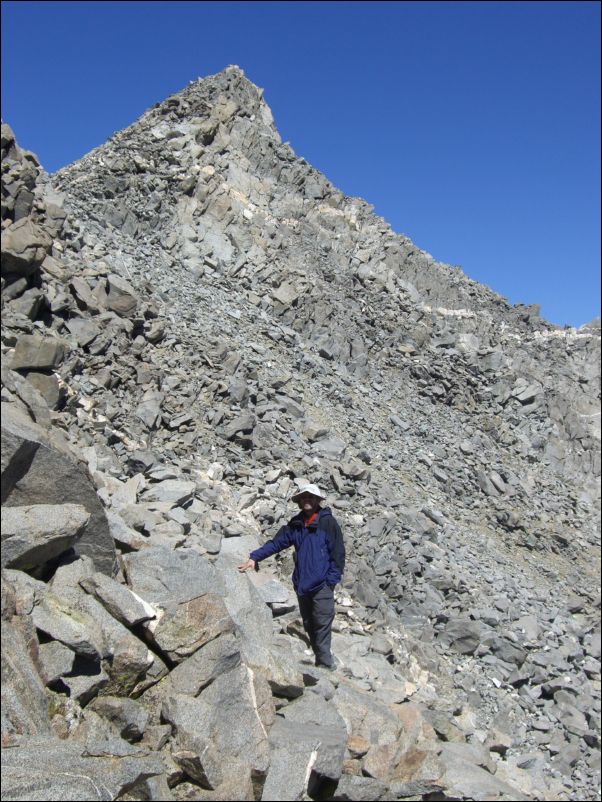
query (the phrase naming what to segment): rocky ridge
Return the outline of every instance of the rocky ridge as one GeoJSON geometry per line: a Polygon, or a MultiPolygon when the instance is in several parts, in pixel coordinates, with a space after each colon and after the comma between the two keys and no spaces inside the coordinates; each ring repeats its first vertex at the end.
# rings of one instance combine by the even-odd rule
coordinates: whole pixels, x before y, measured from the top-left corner
{"type": "Polygon", "coordinates": [[[562,330],[543,321],[535,308],[516,307],[396,234],[362,200],[345,197],[280,140],[262,94],[237,68],[229,68],[170,97],[82,160],[49,177],[3,124],[2,384],[3,689],[3,798],[47,798],[48,767],[68,763],[83,785],[61,778],[74,800],[107,777],[99,798],[260,799],[566,799],[599,798],[600,631],[599,616],[599,326],[562,330]],[[304,477],[327,488],[346,535],[349,565],[338,599],[335,650],[342,667],[326,678],[308,664],[285,555],[253,577],[236,575],[235,565],[290,515],[290,491],[304,477]],[[45,759],[36,797],[30,770],[45,759]]]}

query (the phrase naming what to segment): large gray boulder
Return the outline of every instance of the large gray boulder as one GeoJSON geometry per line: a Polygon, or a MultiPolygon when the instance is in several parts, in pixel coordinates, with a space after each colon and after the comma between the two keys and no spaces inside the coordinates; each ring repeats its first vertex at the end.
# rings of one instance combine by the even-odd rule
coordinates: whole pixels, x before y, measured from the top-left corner
{"type": "MultiPolygon", "coordinates": [[[[125,792],[136,793],[135,788],[148,788],[150,778],[160,779],[164,774],[164,767],[160,756],[132,747],[120,756],[98,750],[84,743],[39,737],[21,741],[15,748],[1,750],[2,799],[39,801],[48,800],[72,800],[76,802],[88,802],[92,800],[114,800],[125,792]]],[[[159,800],[165,797],[153,795],[143,798],[159,800]]]]}
{"type": "Polygon", "coordinates": [[[156,614],[152,606],[137,596],[126,586],[97,571],[94,575],[85,577],[79,583],[84,590],[94,596],[115,619],[130,629],[147,620],[154,618],[156,614]]]}
{"type": "Polygon", "coordinates": [[[46,230],[28,218],[23,218],[2,231],[1,241],[2,257],[2,275],[21,276],[29,276],[41,265],[52,244],[52,238],[46,230]]]}
{"type": "MultiPolygon", "coordinates": [[[[97,599],[83,590],[79,583],[93,574],[92,562],[86,557],[60,568],[52,579],[49,589],[33,611],[33,619],[36,627],[47,635],[69,647],[98,672],[102,669],[106,672],[108,682],[103,681],[104,692],[112,694],[128,694],[151,667],[155,658],[148,646],[114,618],[97,599]]],[[[82,668],[82,674],[88,677],[91,672],[82,668]]]]}
{"type": "Polygon", "coordinates": [[[306,694],[300,699],[287,706],[270,731],[270,742],[272,749],[270,767],[264,788],[263,799],[298,800],[308,794],[313,797],[322,793],[341,777],[348,735],[345,723],[334,707],[316,694],[306,694]]]}
{"type": "Polygon", "coordinates": [[[42,565],[65,551],[77,542],[90,518],[90,514],[83,506],[74,504],[55,505],[39,504],[31,506],[14,507],[4,506],[1,510],[2,567],[26,570],[42,565]]]}
{"type": "Polygon", "coordinates": [[[128,741],[133,742],[139,741],[143,737],[148,721],[148,713],[140,703],[133,699],[111,696],[102,696],[93,700],[88,707],[110,722],[119,732],[121,737],[128,741]]]}
{"type": "Polygon", "coordinates": [[[166,688],[166,695],[185,694],[196,697],[208,685],[221,675],[226,673],[239,665],[241,661],[240,644],[238,639],[231,633],[226,633],[205,644],[185,660],[179,663],[170,673],[162,684],[166,688]]]}
{"type": "Polygon", "coordinates": [[[223,594],[223,584],[214,567],[203,557],[192,549],[179,549],[175,551],[167,546],[148,547],[141,551],[124,555],[123,560],[129,588],[151,605],[166,609],[208,593],[223,594]]]}
{"type": "Polygon", "coordinates": [[[170,606],[159,615],[157,620],[148,622],[145,626],[149,638],[172,662],[177,664],[220,635],[233,632],[235,627],[221,596],[214,593],[206,593],[170,606]]]}
{"type": "Polygon", "coordinates": [[[270,609],[264,602],[250,575],[238,573],[237,567],[255,545],[253,537],[248,537],[225,539],[215,566],[225,588],[225,604],[236,626],[240,642],[241,652],[244,662],[267,678],[274,693],[291,698],[296,698],[303,692],[304,684],[303,677],[289,650],[288,654],[274,645],[272,615],[270,609]]]}
{"type": "Polygon", "coordinates": [[[402,729],[402,724],[399,718],[391,709],[375,700],[371,694],[364,692],[350,684],[339,684],[332,699],[337,711],[345,723],[349,735],[358,736],[365,739],[368,743],[383,744],[396,744],[402,729]]]}
{"type": "Polygon", "coordinates": [[[465,618],[458,618],[450,618],[439,637],[442,643],[457,652],[464,654],[471,654],[475,652],[486,635],[491,632],[491,628],[480,621],[475,621],[465,618]]]}
{"type": "Polygon", "coordinates": [[[56,378],[55,374],[50,375],[30,372],[26,378],[16,371],[3,367],[1,373],[5,391],[15,396],[26,408],[28,416],[45,429],[50,426],[50,407],[48,401],[41,392],[28,377],[32,376],[43,377],[51,380],[56,378]]]}
{"type": "Polygon", "coordinates": [[[66,349],[65,343],[55,338],[43,337],[36,335],[22,335],[17,341],[11,364],[11,369],[16,370],[28,369],[33,370],[55,370],[63,361],[66,349]]]}
{"type": "Polygon", "coordinates": [[[215,789],[227,778],[250,771],[256,776],[266,776],[269,764],[268,731],[273,722],[274,712],[272,697],[266,681],[259,674],[255,674],[247,667],[242,665],[217,678],[197,699],[179,694],[166,699],[162,707],[162,717],[172,724],[175,739],[174,756],[177,761],[182,752],[189,753],[181,758],[188,774],[204,787],[215,789]]]}
{"type": "Polygon", "coordinates": [[[119,276],[115,275],[110,275],[107,279],[107,294],[104,303],[108,309],[115,312],[121,316],[128,317],[132,316],[136,311],[138,304],[138,299],[136,291],[129,283],[119,276]]]}
{"type": "Polygon", "coordinates": [[[76,655],[72,650],[58,641],[53,640],[47,643],[41,644],[39,648],[39,656],[44,678],[47,685],[51,685],[64,676],[72,672],[76,655]]]}
{"type": "Polygon", "coordinates": [[[53,434],[37,425],[13,404],[2,403],[2,438],[1,453],[2,475],[2,504],[11,507],[50,504],[54,505],[75,504],[84,507],[90,516],[77,543],[76,549],[79,554],[89,556],[98,570],[111,576],[116,570],[116,552],[104,510],[83,465],[77,461],[65,444],[55,438],[53,434]]]}
{"type": "Polygon", "coordinates": [[[32,642],[37,646],[33,629],[27,626],[27,620],[20,620],[16,616],[13,621],[2,621],[2,696],[1,715],[2,739],[14,735],[41,735],[50,733],[50,723],[44,685],[37,666],[32,659],[30,647],[32,642]]]}
{"type": "Polygon", "coordinates": [[[99,661],[105,654],[103,634],[95,617],[85,610],[79,609],[66,599],[48,591],[40,604],[35,607],[33,618],[36,628],[48,636],[62,643],[78,655],[92,661],[99,661]]]}
{"type": "Polygon", "coordinates": [[[434,782],[448,798],[479,799],[494,799],[502,801],[513,802],[518,799],[530,799],[524,792],[492,774],[477,764],[466,759],[459,759],[457,755],[441,752],[439,757],[442,767],[442,774],[434,782]]]}

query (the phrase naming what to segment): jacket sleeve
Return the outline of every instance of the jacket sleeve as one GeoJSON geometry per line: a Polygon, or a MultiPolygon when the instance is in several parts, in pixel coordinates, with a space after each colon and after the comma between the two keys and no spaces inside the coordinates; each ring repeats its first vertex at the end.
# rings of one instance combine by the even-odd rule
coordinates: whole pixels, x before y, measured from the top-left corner
{"type": "Polygon", "coordinates": [[[275,554],[292,545],[291,529],[287,526],[283,526],[278,532],[274,538],[268,541],[258,549],[250,553],[250,559],[259,562],[264,559],[275,554]]]}
{"type": "Polygon", "coordinates": [[[345,566],[345,546],[342,532],[338,523],[333,517],[330,523],[328,534],[331,558],[334,565],[334,571],[332,568],[328,578],[329,584],[336,584],[341,581],[345,566]]]}

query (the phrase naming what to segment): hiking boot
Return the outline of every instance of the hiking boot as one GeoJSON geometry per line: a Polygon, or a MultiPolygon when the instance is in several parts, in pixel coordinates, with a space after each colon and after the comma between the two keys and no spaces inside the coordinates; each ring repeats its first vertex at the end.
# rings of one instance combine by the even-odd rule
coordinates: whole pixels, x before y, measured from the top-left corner
{"type": "Polygon", "coordinates": [[[316,667],[323,668],[331,672],[333,672],[340,668],[341,664],[337,659],[334,656],[331,664],[320,663],[316,662],[316,667]]]}

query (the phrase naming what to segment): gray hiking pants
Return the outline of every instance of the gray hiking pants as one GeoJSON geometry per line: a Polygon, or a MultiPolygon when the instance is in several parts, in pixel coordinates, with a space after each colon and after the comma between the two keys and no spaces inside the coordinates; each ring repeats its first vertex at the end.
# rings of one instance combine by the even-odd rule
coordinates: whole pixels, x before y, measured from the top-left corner
{"type": "Polygon", "coordinates": [[[335,613],[334,590],[328,585],[315,592],[298,598],[299,605],[304,628],[310,640],[311,647],[315,655],[316,665],[323,665],[330,666],[334,664],[331,652],[331,631],[335,613]]]}

